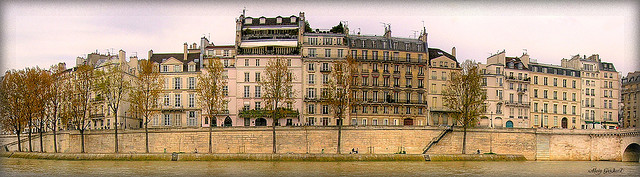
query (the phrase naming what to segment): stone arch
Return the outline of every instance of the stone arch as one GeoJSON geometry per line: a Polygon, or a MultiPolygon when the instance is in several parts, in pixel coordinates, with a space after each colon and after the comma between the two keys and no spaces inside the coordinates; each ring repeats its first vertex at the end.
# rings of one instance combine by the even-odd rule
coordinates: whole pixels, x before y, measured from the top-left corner
{"type": "Polygon", "coordinates": [[[266,119],[262,118],[258,118],[256,119],[255,120],[255,126],[266,126],[267,122],[266,119]]]}
{"type": "Polygon", "coordinates": [[[630,143],[626,148],[623,153],[622,160],[624,162],[640,162],[640,145],[636,143],[630,143]]]}
{"type": "Polygon", "coordinates": [[[568,119],[565,117],[563,117],[561,121],[561,127],[564,129],[568,128],[568,119]]]}
{"type": "Polygon", "coordinates": [[[228,126],[232,126],[232,121],[230,117],[228,116],[227,116],[224,121],[223,123],[225,124],[223,124],[226,128],[228,126]]]}
{"type": "Polygon", "coordinates": [[[505,127],[508,128],[513,128],[513,126],[514,126],[512,121],[510,120],[509,120],[505,123],[505,127]]]}

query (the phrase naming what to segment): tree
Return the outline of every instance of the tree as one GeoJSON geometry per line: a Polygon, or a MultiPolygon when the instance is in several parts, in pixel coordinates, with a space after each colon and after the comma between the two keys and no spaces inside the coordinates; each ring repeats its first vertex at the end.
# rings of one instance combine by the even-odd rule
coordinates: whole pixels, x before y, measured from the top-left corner
{"type": "Polygon", "coordinates": [[[273,154],[277,153],[276,138],[276,133],[275,128],[280,118],[285,115],[288,110],[280,107],[284,104],[292,105],[294,101],[293,99],[294,93],[292,85],[293,75],[290,71],[286,60],[282,58],[274,58],[270,60],[265,68],[265,74],[259,83],[259,84],[264,91],[263,98],[266,103],[266,108],[271,113],[271,117],[273,121],[272,126],[273,142],[273,154]]]}
{"type": "MultiPolygon", "coordinates": [[[[32,135],[33,131],[34,119],[35,118],[36,123],[40,123],[43,119],[43,115],[44,109],[42,94],[43,88],[41,87],[42,83],[41,77],[43,70],[37,67],[33,68],[26,68],[24,72],[20,72],[22,78],[24,79],[22,83],[17,83],[24,85],[23,89],[18,91],[22,93],[22,94],[24,100],[21,105],[23,113],[26,117],[28,129],[29,152],[33,152],[32,145],[32,135]]],[[[41,125],[36,127],[41,131],[41,125]]]]}
{"type": "Polygon", "coordinates": [[[343,24],[340,22],[339,24],[333,27],[330,30],[331,33],[340,33],[344,34],[345,30],[343,24]]]}
{"type": "Polygon", "coordinates": [[[131,104],[130,111],[135,115],[139,115],[143,117],[143,122],[145,130],[145,141],[146,153],[149,153],[149,145],[148,124],[151,120],[150,118],[156,114],[158,106],[157,101],[162,90],[162,86],[164,85],[163,79],[161,79],[158,69],[153,63],[152,61],[146,60],[141,60],[139,64],[139,70],[137,76],[134,80],[134,83],[137,87],[137,89],[133,89],[129,100],[131,104]]]}
{"type": "Polygon", "coordinates": [[[65,68],[59,65],[53,65],[50,70],[52,74],[50,84],[45,88],[48,95],[47,98],[48,98],[46,108],[47,106],[48,128],[53,132],[54,152],[56,153],[58,152],[57,143],[57,132],[58,128],[57,126],[60,120],[62,113],[62,105],[64,105],[67,100],[68,96],[68,78],[65,71],[65,68]]]}
{"type": "Polygon", "coordinates": [[[109,110],[113,112],[114,117],[115,143],[115,153],[118,153],[118,112],[121,102],[125,96],[129,93],[130,89],[130,82],[124,77],[126,76],[125,69],[126,64],[119,61],[115,63],[111,63],[104,66],[103,70],[97,71],[97,79],[96,88],[97,92],[103,96],[109,110]]]}
{"type": "Polygon", "coordinates": [[[48,88],[50,87],[52,81],[52,77],[50,72],[45,70],[41,70],[38,68],[35,74],[33,79],[38,87],[34,91],[34,95],[36,99],[35,102],[34,108],[37,114],[36,118],[38,125],[37,129],[39,134],[40,152],[44,152],[43,139],[43,134],[46,130],[46,122],[48,121],[47,106],[49,100],[51,95],[48,88]]]}
{"type": "Polygon", "coordinates": [[[304,32],[312,33],[314,32],[312,28],[310,27],[309,22],[305,20],[304,22],[305,24],[304,32]]]}
{"type": "Polygon", "coordinates": [[[17,136],[18,147],[18,151],[22,152],[22,145],[20,136],[23,128],[26,124],[25,119],[26,115],[23,106],[26,100],[23,93],[25,85],[24,84],[23,70],[19,71],[15,70],[10,70],[5,73],[0,84],[0,110],[1,122],[3,126],[15,132],[17,136]]]}
{"type": "Polygon", "coordinates": [[[338,134],[337,153],[340,154],[341,152],[341,134],[343,119],[349,112],[354,102],[351,98],[353,97],[351,88],[353,83],[353,74],[357,72],[355,60],[351,56],[347,56],[345,60],[336,61],[333,66],[333,72],[331,72],[331,78],[329,85],[329,91],[326,93],[323,92],[322,98],[326,99],[334,113],[334,115],[338,121],[337,125],[338,127],[338,134]]]}
{"type": "Polygon", "coordinates": [[[202,72],[198,77],[197,91],[199,104],[202,106],[203,112],[207,113],[206,117],[208,118],[210,123],[209,130],[209,153],[212,153],[212,124],[215,115],[222,114],[224,109],[228,101],[224,97],[223,88],[228,84],[223,74],[224,70],[222,62],[218,59],[213,59],[208,61],[209,62],[202,71],[202,72]]]}
{"type": "Polygon", "coordinates": [[[459,71],[451,73],[451,78],[447,83],[447,87],[443,90],[444,102],[445,106],[452,111],[451,115],[457,123],[461,125],[463,129],[463,141],[462,154],[466,154],[466,140],[467,128],[473,127],[477,122],[480,115],[485,112],[483,104],[486,99],[486,94],[481,87],[482,83],[482,77],[478,69],[477,63],[470,60],[466,60],[461,65],[462,69],[459,71]]]}
{"type": "Polygon", "coordinates": [[[80,132],[81,136],[81,153],[85,153],[84,138],[84,132],[88,126],[86,122],[88,118],[91,113],[91,103],[92,99],[91,94],[94,89],[94,85],[93,81],[94,77],[94,68],[89,65],[79,65],[76,69],[72,74],[71,83],[72,88],[68,90],[70,95],[69,98],[70,100],[66,110],[69,115],[64,118],[69,118],[63,122],[68,124],[80,132]]]}

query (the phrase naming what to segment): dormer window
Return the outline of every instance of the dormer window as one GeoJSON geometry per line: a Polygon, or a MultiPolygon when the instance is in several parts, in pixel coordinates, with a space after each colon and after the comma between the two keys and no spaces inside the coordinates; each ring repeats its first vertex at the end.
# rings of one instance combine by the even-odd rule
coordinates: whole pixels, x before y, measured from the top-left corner
{"type": "Polygon", "coordinates": [[[181,70],[180,65],[174,65],[174,72],[181,72],[181,70]]]}
{"type": "Polygon", "coordinates": [[[281,24],[282,22],[282,17],[277,17],[276,22],[278,23],[276,24],[281,24]]]}
{"type": "Polygon", "coordinates": [[[293,16],[289,19],[291,19],[291,23],[295,23],[297,18],[294,16],[293,16]]]}
{"type": "Polygon", "coordinates": [[[188,71],[191,72],[195,72],[196,69],[195,64],[190,64],[188,68],[188,71]]]}
{"type": "Polygon", "coordinates": [[[266,18],[262,17],[259,19],[260,24],[265,24],[266,20],[266,18]]]}
{"type": "Polygon", "coordinates": [[[252,24],[252,18],[246,18],[245,20],[245,24],[252,24]]]}

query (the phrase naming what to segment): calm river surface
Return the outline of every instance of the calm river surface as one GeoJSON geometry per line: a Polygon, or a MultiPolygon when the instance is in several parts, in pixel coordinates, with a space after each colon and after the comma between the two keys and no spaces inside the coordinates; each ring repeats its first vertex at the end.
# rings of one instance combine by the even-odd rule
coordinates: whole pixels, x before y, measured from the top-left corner
{"type": "Polygon", "coordinates": [[[205,162],[183,161],[84,161],[40,160],[8,158],[0,158],[1,176],[150,176],[597,176],[635,176],[640,174],[640,163],[622,162],[557,161],[545,162],[528,161],[522,162],[268,162],[246,161],[219,161],[205,162]]]}

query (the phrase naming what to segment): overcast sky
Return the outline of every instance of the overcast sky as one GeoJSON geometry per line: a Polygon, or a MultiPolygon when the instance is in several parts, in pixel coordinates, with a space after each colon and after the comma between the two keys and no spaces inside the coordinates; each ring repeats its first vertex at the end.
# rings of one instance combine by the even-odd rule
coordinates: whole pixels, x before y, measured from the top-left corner
{"type": "Polygon", "coordinates": [[[147,58],[147,52],[152,49],[156,52],[182,52],[182,44],[197,42],[202,35],[211,36],[210,40],[217,45],[233,44],[235,36],[235,20],[246,6],[247,16],[256,17],[264,16],[268,17],[297,15],[303,11],[312,28],[328,29],[342,21],[348,21],[351,32],[360,32],[367,35],[382,35],[384,30],[382,23],[391,23],[393,37],[413,37],[414,31],[422,30],[423,22],[427,29],[429,47],[442,49],[449,52],[456,46],[458,60],[471,59],[485,63],[488,56],[504,49],[508,56],[521,56],[525,48],[531,57],[539,62],[559,65],[562,58],[568,58],[577,54],[584,55],[599,54],[603,61],[614,63],[616,69],[624,75],[639,68],[638,13],[639,4],[631,1],[603,2],[596,1],[578,2],[551,2],[543,1],[514,3],[498,1],[465,2],[379,1],[374,2],[316,1],[295,3],[282,1],[210,2],[157,2],[153,1],[133,2],[28,2],[4,1],[2,5],[2,48],[1,55],[3,63],[1,71],[36,66],[48,68],[57,62],[66,62],[68,66],[75,65],[75,58],[96,51],[104,54],[109,50],[116,52],[121,49],[125,50],[128,56],[136,54],[140,58],[147,58]]]}

